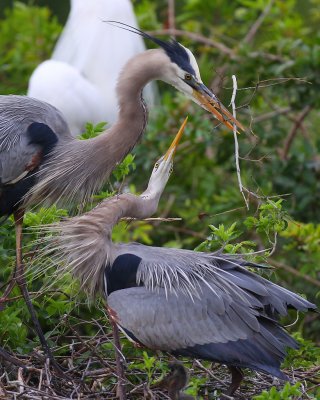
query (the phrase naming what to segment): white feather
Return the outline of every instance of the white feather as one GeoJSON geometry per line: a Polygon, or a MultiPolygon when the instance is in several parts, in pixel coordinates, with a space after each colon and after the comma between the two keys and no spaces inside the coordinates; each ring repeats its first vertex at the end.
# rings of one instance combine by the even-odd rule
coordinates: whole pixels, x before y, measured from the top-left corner
{"type": "MultiPolygon", "coordinates": [[[[118,115],[118,108],[115,90],[119,73],[129,59],[135,55],[144,51],[145,47],[142,38],[138,35],[122,30],[102,21],[117,20],[132,26],[137,26],[136,20],[130,0],[71,0],[71,10],[66,25],[53,53],[52,60],[43,62],[32,74],[29,84],[28,95],[50,103],[55,106],[65,115],[74,137],[83,131],[85,123],[89,121],[95,123],[105,121],[112,125],[116,120],[118,115]]],[[[150,85],[145,89],[145,94],[148,104],[152,105],[154,101],[154,93],[150,85]]]]}

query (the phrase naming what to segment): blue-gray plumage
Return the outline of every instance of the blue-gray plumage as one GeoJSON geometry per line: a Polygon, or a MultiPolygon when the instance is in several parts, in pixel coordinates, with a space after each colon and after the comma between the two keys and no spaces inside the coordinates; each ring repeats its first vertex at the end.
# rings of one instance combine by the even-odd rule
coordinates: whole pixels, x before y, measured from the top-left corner
{"type": "MultiPolygon", "coordinates": [[[[180,45],[172,46],[163,41],[157,41],[161,48],[146,51],[130,59],[120,74],[116,90],[119,104],[119,114],[117,122],[100,136],[86,141],[73,138],[62,114],[55,108],[45,103],[29,97],[17,96],[0,96],[0,218],[5,218],[13,212],[16,226],[16,258],[17,274],[23,281],[24,271],[22,260],[22,226],[25,208],[45,202],[49,204],[62,200],[68,203],[74,200],[84,203],[101,187],[114,168],[137,143],[144,131],[147,120],[146,108],[142,98],[142,90],[148,82],[159,79],[169,83],[211,113],[230,129],[233,129],[229,119],[240,128],[243,127],[222,105],[214,94],[203,85],[195,58],[189,50],[180,45]]],[[[5,290],[5,298],[11,292],[12,285],[5,290]]],[[[21,281],[21,288],[25,289],[25,283],[21,281]]],[[[27,303],[32,307],[30,300],[26,298],[27,303]]]]}
{"type": "MultiPolygon", "coordinates": [[[[16,193],[15,208],[21,204],[21,193],[26,194],[24,202],[26,206],[38,204],[46,201],[51,204],[59,200],[69,201],[76,200],[84,202],[103,184],[116,164],[120,162],[135,145],[140,138],[145,128],[147,120],[146,108],[141,96],[142,90],[148,82],[158,79],[169,83],[211,113],[229,128],[233,129],[232,122],[242,129],[242,125],[225,109],[214,94],[203,85],[196,61],[191,51],[174,41],[168,42],[155,38],[138,31],[158,44],[161,48],[146,51],[132,58],[120,73],[117,88],[119,107],[119,117],[117,122],[100,136],[86,141],[73,138],[62,114],[54,107],[32,98],[20,96],[0,96],[0,176],[1,188],[10,184],[10,196],[16,193]],[[42,139],[33,140],[30,136],[30,126],[34,123],[45,124],[38,128],[38,132],[44,134],[42,139]],[[13,186],[27,178],[29,185],[23,184],[24,190],[12,191],[13,186]],[[30,180],[30,172],[36,173],[35,178],[30,180]],[[32,189],[25,193],[27,187],[32,189]]],[[[1,201],[6,201],[6,191],[0,190],[1,201]]],[[[6,209],[0,210],[0,216],[10,212],[6,209]]]]}
{"type": "Polygon", "coordinates": [[[170,174],[175,144],[155,165],[147,189],[139,196],[123,194],[107,199],[95,208],[81,216],[64,221],[48,228],[55,234],[49,237],[47,249],[44,254],[55,252],[53,259],[58,272],[71,271],[80,281],[82,287],[92,296],[100,292],[106,298],[110,315],[130,338],[151,349],[168,351],[174,354],[212,360],[228,365],[232,373],[232,383],[227,394],[232,394],[240,384],[242,377],[241,368],[245,367],[271,374],[282,379],[288,379],[279,368],[286,354],[286,347],[297,348],[297,344],[278,322],[278,317],[287,315],[289,307],[303,312],[315,308],[313,304],[294,293],[265,279],[247,268],[261,267],[245,261],[241,256],[218,253],[205,253],[179,249],[154,247],[133,243],[113,243],[111,239],[112,228],[122,217],[147,218],[156,211],[160,197],[170,174]]]}

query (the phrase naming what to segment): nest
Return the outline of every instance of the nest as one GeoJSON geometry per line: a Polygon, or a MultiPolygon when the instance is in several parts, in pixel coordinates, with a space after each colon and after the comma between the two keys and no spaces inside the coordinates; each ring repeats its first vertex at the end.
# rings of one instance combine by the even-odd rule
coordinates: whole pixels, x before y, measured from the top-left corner
{"type": "MultiPolygon", "coordinates": [[[[0,365],[0,399],[64,400],[69,399],[117,399],[117,376],[112,337],[105,326],[98,320],[90,321],[90,324],[96,324],[96,336],[87,336],[80,333],[88,322],[79,320],[78,324],[71,324],[66,318],[64,322],[70,335],[50,337],[50,345],[61,370],[52,364],[50,360],[45,358],[42,351],[35,349],[28,355],[12,354],[20,366],[4,360],[0,365]]],[[[157,355],[151,353],[151,365],[147,369],[142,351],[135,348],[123,337],[125,360],[125,374],[127,395],[129,400],[141,399],[160,400],[170,399],[165,389],[158,389],[157,384],[164,375],[164,371],[161,367],[172,361],[172,357],[163,354],[157,355]]],[[[206,362],[185,360],[189,371],[190,378],[189,387],[196,384],[199,397],[205,399],[232,398],[222,395],[230,383],[230,374],[226,367],[206,362]]],[[[271,386],[281,389],[284,383],[270,376],[260,373],[254,373],[246,370],[246,375],[240,389],[235,394],[234,399],[248,400],[259,394],[264,390],[270,390],[271,386]]],[[[314,367],[309,370],[298,369],[285,370],[292,383],[301,382],[300,390],[304,395],[298,399],[309,399],[311,393],[315,393],[320,386],[320,367],[314,367]]]]}

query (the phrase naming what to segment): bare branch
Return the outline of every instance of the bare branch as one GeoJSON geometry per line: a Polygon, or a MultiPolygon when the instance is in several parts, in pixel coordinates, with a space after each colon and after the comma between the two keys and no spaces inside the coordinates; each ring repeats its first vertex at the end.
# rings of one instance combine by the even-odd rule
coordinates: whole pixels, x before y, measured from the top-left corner
{"type": "Polygon", "coordinates": [[[135,221],[154,222],[165,222],[180,221],[183,219],[179,217],[165,217],[167,218],[161,217],[153,217],[142,219],[132,218],[128,217],[124,217],[120,219],[122,220],[120,221],[135,221]]]}
{"type": "Polygon", "coordinates": [[[163,30],[148,31],[147,33],[151,35],[165,35],[180,36],[184,36],[189,38],[200,43],[206,44],[207,45],[211,47],[215,47],[223,53],[227,55],[232,59],[236,59],[237,57],[234,50],[221,43],[209,38],[193,32],[183,31],[185,30],[171,29],[161,29],[163,30]]]}
{"type": "Polygon", "coordinates": [[[290,266],[284,264],[272,259],[268,259],[268,262],[273,266],[277,268],[282,269],[287,272],[300,278],[318,287],[320,287],[320,281],[311,277],[308,275],[304,274],[290,266]]]}
{"type": "MultiPolygon", "coordinates": [[[[237,131],[237,127],[235,123],[233,125],[233,130],[235,145],[235,158],[237,175],[238,181],[239,189],[244,199],[247,209],[249,209],[249,204],[247,199],[245,196],[244,192],[241,178],[241,174],[239,160],[239,146],[237,136],[238,135],[237,131]]],[[[233,116],[236,121],[236,110],[235,101],[237,89],[237,83],[236,76],[232,74],[233,86],[233,91],[231,100],[230,104],[232,105],[233,116]]]]}
{"type": "MultiPolygon", "coordinates": [[[[168,0],[168,26],[170,30],[175,30],[175,0],[168,0]]],[[[172,36],[175,37],[175,35],[172,36]]]]}
{"type": "Polygon", "coordinates": [[[251,42],[254,38],[262,24],[264,20],[270,11],[271,8],[274,3],[274,0],[270,0],[269,2],[263,11],[255,22],[251,27],[250,29],[242,41],[247,44],[251,42]]]}
{"type": "Polygon", "coordinates": [[[306,105],[303,110],[299,116],[296,120],[294,124],[285,141],[281,156],[282,160],[287,160],[289,151],[295,137],[303,121],[309,113],[311,111],[312,107],[311,105],[306,105]]]}
{"type": "Polygon", "coordinates": [[[260,115],[254,118],[254,122],[257,123],[263,122],[263,121],[271,119],[280,115],[286,114],[290,112],[292,108],[288,107],[284,107],[286,108],[280,108],[276,110],[263,114],[260,115]]]}

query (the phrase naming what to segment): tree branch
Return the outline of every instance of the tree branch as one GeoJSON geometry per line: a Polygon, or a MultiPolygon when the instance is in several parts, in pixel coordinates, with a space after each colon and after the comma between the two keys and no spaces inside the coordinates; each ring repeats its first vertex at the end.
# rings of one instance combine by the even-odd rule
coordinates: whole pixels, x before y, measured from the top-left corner
{"type": "MultiPolygon", "coordinates": [[[[168,0],[168,28],[171,30],[175,30],[176,26],[175,25],[175,0],[168,0]]],[[[173,36],[175,36],[174,34],[173,36]]]]}
{"type": "Polygon", "coordinates": [[[282,269],[293,275],[298,277],[318,287],[320,287],[320,281],[317,280],[313,278],[308,275],[303,274],[299,271],[289,266],[272,259],[268,259],[268,263],[272,265],[277,268],[282,269]]]}
{"type": "MultiPolygon", "coordinates": [[[[241,174],[239,160],[239,148],[237,136],[238,135],[237,131],[237,127],[235,123],[233,125],[233,130],[235,146],[235,157],[236,169],[238,181],[239,189],[244,199],[247,209],[249,209],[249,204],[247,199],[244,193],[241,177],[241,174]]],[[[233,114],[234,119],[236,120],[236,110],[235,101],[237,89],[237,83],[236,76],[232,74],[233,86],[233,92],[231,100],[231,102],[233,114]]]]}
{"type": "Polygon", "coordinates": [[[251,27],[246,35],[243,39],[242,42],[247,44],[251,42],[253,42],[252,41],[256,35],[264,20],[270,11],[271,8],[274,2],[274,0],[270,0],[269,2],[263,11],[255,22],[251,27]]]}
{"type": "Polygon", "coordinates": [[[200,43],[206,44],[207,45],[211,47],[215,47],[223,53],[227,55],[232,59],[236,59],[237,57],[233,49],[230,48],[223,44],[196,33],[177,29],[161,29],[163,30],[148,31],[147,33],[151,35],[165,35],[180,36],[184,36],[189,38],[200,43]]]}
{"type": "Polygon", "coordinates": [[[300,127],[303,121],[309,113],[311,111],[312,107],[311,105],[306,105],[303,110],[299,116],[296,120],[284,143],[284,145],[283,149],[281,153],[281,159],[283,160],[287,160],[289,151],[290,149],[294,139],[297,134],[298,130],[300,127]]]}

